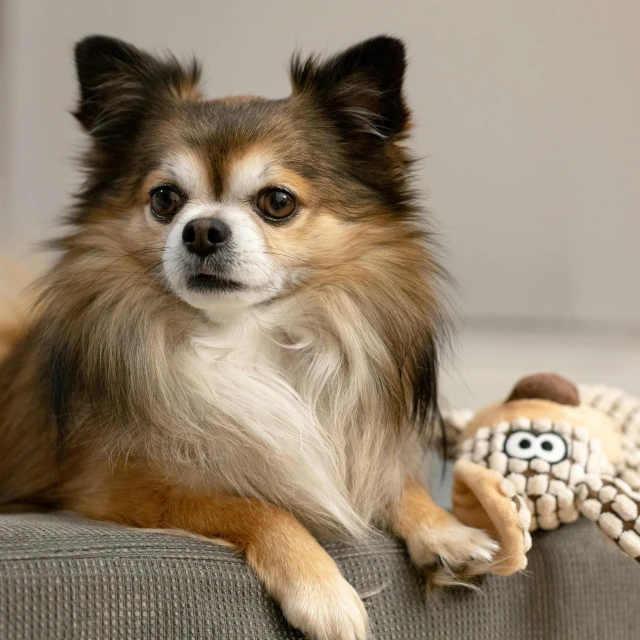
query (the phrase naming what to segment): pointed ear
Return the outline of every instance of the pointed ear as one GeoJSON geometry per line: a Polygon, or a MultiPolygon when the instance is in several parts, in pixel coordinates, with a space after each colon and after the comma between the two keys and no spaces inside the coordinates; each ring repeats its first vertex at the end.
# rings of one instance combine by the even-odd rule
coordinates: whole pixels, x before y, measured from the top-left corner
{"type": "Polygon", "coordinates": [[[406,63],[404,44],[398,39],[386,36],[379,36],[360,43],[325,61],[318,61],[314,56],[304,61],[295,56],[291,64],[291,80],[294,94],[307,94],[322,108],[326,116],[336,124],[343,138],[361,145],[382,144],[391,141],[408,127],[409,112],[405,104],[402,91],[406,63]]]}
{"type": "Polygon", "coordinates": [[[158,59],[118,39],[105,36],[90,36],[77,43],[75,49],[75,61],[80,90],[80,96],[74,115],[86,130],[96,139],[123,136],[129,138],[137,132],[141,118],[148,106],[159,97],[194,98],[198,96],[199,67],[194,61],[185,68],[174,58],[158,59]]]}

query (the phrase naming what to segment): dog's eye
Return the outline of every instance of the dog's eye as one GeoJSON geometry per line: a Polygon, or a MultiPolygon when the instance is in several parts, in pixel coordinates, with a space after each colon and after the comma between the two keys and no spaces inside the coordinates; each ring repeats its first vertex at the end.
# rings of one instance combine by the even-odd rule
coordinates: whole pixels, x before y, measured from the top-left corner
{"type": "Polygon", "coordinates": [[[164,186],[154,189],[151,193],[150,207],[153,214],[159,219],[164,222],[168,222],[170,218],[174,216],[184,203],[184,199],[180,193],[173,187],[169,186],[164,186]]]}
{"type": "Polygon", "coordinates": [[[296,201],[293,195],[284,189],[276,188],[272,188],[261,193],[257,202],[257,207],[264,217],[268,219],[282,220],[291,216],[296,211],[296,201]]]}

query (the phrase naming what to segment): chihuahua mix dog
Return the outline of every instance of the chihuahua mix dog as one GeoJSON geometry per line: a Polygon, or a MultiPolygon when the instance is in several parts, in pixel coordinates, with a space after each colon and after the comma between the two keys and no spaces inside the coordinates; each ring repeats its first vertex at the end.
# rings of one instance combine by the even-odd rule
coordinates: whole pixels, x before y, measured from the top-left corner
{"type": "Polygon", "coordinates": [[[0,450],[0,502],[4,510],[66,508],[88,517],[137,527],[178,529],[227,540],[241,550],[293,625],[314,639],[363,640],[368,636],[367,615],[360,598],[313,536],[340,536],[362,541],[380,527],[404,539],[416,566],[430,568],[430,585],[446,585],[489,570],[497,546],[484,532],[466,527],[435,505],[417,478],[431,425],[437,421],[437,352],[446,324],[440,292],[443,271],[434,257],[432,239],[411,186],[412,160],[403,145],[410,122],[403,92],[405,49],[398,39],[376,36],[328,59],[292,60],[290,96],[279,101],[246,96],[207,100],[200,94],[198,65],[153,56],[117,39],[92,35],[75,48],[80,94],[75,116],[91,140],[85,163],[87,177],[71,211],[69,233],[53,242],[61,256],[43,280],[28,322],[0,333],[0,450]]]}

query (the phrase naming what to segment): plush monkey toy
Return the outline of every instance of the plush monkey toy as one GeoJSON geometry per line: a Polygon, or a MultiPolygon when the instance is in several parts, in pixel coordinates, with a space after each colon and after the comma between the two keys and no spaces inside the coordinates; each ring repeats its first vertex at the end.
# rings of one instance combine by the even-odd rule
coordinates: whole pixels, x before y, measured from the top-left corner
{"type": "Polygon", "coordinates": [[[457,460],[454,465],[453,512],[464,524],[488,530],[502,546],[493,571],[499,575],[509,575],[526,567],[526,554],[531,546],[530,532],[540,529],[554,529],[562,524],[575,521],[581,514],[592,520],[630,556],[640,562],[640,401],[618,390],[602,387],[577,387],[566,379],[553,374],[541,374],[525,378],[518,382],[506,401],[489,406],[476,413],[453,412],[445,418],[448,449],[457,460]]]}

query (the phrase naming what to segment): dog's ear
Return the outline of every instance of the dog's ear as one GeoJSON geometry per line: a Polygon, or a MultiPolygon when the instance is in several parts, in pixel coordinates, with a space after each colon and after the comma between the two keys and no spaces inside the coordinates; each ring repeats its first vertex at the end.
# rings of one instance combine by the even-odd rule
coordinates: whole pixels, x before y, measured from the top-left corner
{"type": "Polygon", "coordinates": [[[390,142],[407,128],[409,115],[403,96],[402,88],[406,65],[405,48],[401,40],[386,36],[379,36],[360,43],[324,61],[318,61],[314,56],[303,61],[296,55],[291,62],[291,80],[294,94],[306,94],[312,97],[323,110],[326,116],[336,124],[341,136],[351,144],[370,146],[390,142]]]}
{"type": "Polygon", "coordinates": [[[194,61],[185,68],[175,58],[158,59],[118,39],[105,36],[90,36],[75,44],[75,61],[80,90],[80,96],[74,115],[86,130],[96,139],[107,139],[116,136],[130,139],[137,133],[142,115],[153,102],[160,98],[194,98],[198,96],[199,67],[194,61]]]}

